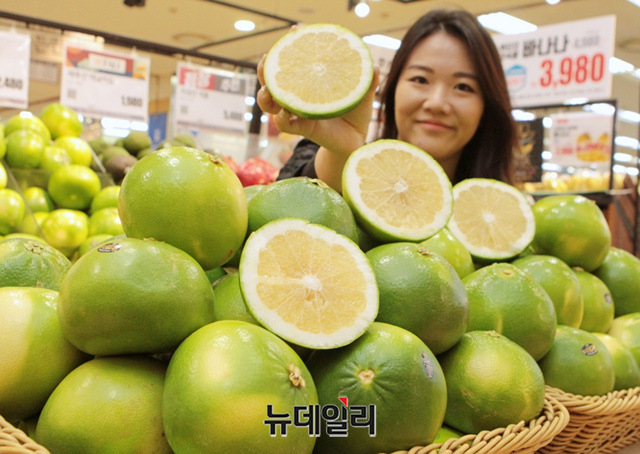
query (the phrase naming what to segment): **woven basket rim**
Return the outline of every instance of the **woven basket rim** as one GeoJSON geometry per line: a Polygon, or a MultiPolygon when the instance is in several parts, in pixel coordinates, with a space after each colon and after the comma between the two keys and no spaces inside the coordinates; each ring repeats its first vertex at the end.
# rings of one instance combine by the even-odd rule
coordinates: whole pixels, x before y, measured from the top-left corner
{"type": "Polygon", "coordinates": [[[0,415],[0,453],[23,454],[50,454],[50,452],[45,448],[37,443],[21,430],[15,427],[0,415]]]}
{"type": "Polygon", "coordinates": [[[448,440],[443,443],[435,443],[425,446],[417,446],[405,451],[395,451],[391,454],[507,454],[515,452],[533,452],[551,442],[553,438],[565,428],[569,422],[570,415],[568,410],[555,396],[546,391],[543,409],[539,417],[527,422],[523,421],[490,431],[483,431],[475,435],[470,434],[448,440]]]}
{"type": "Polygon", "coordinates": [[[577,413],[596,416],[602,416],[622,413],[640,410],[640,387],[626,389],[613,391],[604,395],[588,396],[584,396],[565,392],[557,388],[547,386],[547,393],[563,404],[568,409],[570,413],[577,413]]]}

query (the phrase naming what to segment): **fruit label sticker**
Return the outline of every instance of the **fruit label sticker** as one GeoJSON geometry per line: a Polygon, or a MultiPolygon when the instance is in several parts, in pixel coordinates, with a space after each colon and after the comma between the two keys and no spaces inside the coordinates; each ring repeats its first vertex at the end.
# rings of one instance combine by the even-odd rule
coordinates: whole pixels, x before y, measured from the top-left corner
{"type": "Polygon", "coordinates": [[[150,59],[133,54],[122,54],[94,49],[84,44],[68,43],[64,47],[64,62],[62,70],[60,103],[73,109],[78,113],[90,117],[111,117],[148,123],[149,80],[150,76],[150,59]]]}
{"type": "Polygon", "coordinates": [[[376,437],[376,408],[375,404],[347,406],[348,399],[340,397],[341,406],[329,404],[321,406],[317,404],[311,405],[297,405],[293,407],[293,413],[276,413],[271,404],[267,404],[267,418],[263,423],[269,427],[269,433],[271,437],[279,436],[287,437],[288,426],[292,425],[297,428],[302,427],[307,427],[309,436],[348,437],[349,428],[361,429],[366,428],[370,437],[376,437]],[[322,432],[323,420],[325,428],[322,432]]]}
{"type": "Polygon", "coordinates": [[[248,118],[250,106],[253,105],[256,80],[254,75],[244,74],[208,67],[185,63],[178,63],[176,72],[175,103],[175,130],[185,129],[192,130],[225,130],[245,132],[249,124],[248,118]]]}
{"type": "Polygon", "coordinates": [[[434,374],[434,369],[432,361],[431,361],[426,352],[422,352],[422,359],[424,368],[428,378],[431,380],[433,378],[434,374]]]}
{"type": "Polygon", "coordinates": [[[551,157],[548,162],[561,166],[571,166],[580,168],[595,165],[602,165],[608,169],[611,159],[614,121],[613,114],[609,115],[591,112],[567,112],[549,115],[552,122],[549,132],[551,157]]]}
{"type": "Polygon", "coordinates": [[[533,32],[514,35],[502,35],[496,34],[493,38],[500,53],[513,107],[528,107],[562,103],[572,98],[607,99],[611,96],[612,77],[608,67],[609,58],[613,56],[616,16],[611,15],[539,27],[533,32]]]}
{"type": "Polygon", "coordinates": [[[118,251],[121,247],[121,244],[117,243],[108,243],[98,247],[98,252],[106,253],[110,253],[118,251]]]}
{"type": "Polygon", "coordinates": [[[30,64],[30,55],[31,39],[29,35],[22,34],[11,32],[0,32],[0,106],[12,108],[28,108],[28,102],[29,72],[30,64]]]}
{"type": "Polygon", "coordinates": [[[581,350],[584,355],[588,356],[592,356],[598,353],[598,347],[593,344],[585,344],[582,348],[581,350]]]}

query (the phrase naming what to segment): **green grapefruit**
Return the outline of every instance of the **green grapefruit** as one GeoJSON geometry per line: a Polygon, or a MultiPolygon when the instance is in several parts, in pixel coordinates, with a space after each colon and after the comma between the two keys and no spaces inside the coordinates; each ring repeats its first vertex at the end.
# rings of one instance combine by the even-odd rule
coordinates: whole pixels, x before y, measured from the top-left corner
{"type": "Polygon", "coordinates": [[[52,452],[70,454],[132,452],[144,453],[171,454],[172,450],[166,440],[162,420],[162,399],[166,366],[158,360],[139,356],[98,357],[83,364],[68,374],[56,388],[47,401],[39,418],[36,428],[36,439],[52,452]]]}
{"type": "Polygon", "coordinates": [[[167,372],[162,404],[163,419],[167,438],[174,452],[221,454],[235,453],[294,454],[311,454],[317,438],[309,436],[309,427],[286,426],[286,436],[281,432],[282,427],[275,422],[278,418],[268,416],[268,405],[272,408],[272,414],[286,414],[293,419],[294,406],[308,407],[319,404],[314,380],[302,360],[285,342],[262,327],[246,322],[229,320],[211,323],[197,330],[181,343],[171,358],[167,372]],[[275,433],[269,434],[272,426],[275,433]],[[270,427],[269,420],[274,422],[270,427]]]}
{"type": "Polygon", "coordinates": [[[181,147],[164,148],[133,165],[122,182],[118,206],[123,229],[128,237],[151,238],[168,243],[183,250],[195,258],[205,270],[218,267],[228,261],[241,246],[245,239],[248,221],[247,203],[241,183],[235,174],[223,160],[196,149],[181,147]]]}
{"type": "Polygon", "coordinates": [[[466,434],[476,434],[482,431],[506,427],[523,421],[527,422],[537,417],[544,407],[545,389],[544,378],[539,366],[529,353],[513,341],[493,331],[472,331],[464,334],[459,343],[439,357],[440,362],[447,384],[447,407],[444,421],[446,425],[466,434]]]}
{"type": "Polygon", "coordinates": [[[445,259],[430,250],[425,246],[414,243],[397,242],[378,246],[370,250],[366,254],[372,265],[375,274],[379,292],[379,310],[376,321],[399,326],[415,334],[437,355],[447,350],[457,343],[466,330],[469,313],[469,302],[464,285],[455,271],[445,259]]]}
{"type": "Polygon", "coordinates": [[[359,418],[361,426],[349,425],[347,436],[331,436],[326,432],[329,428],[327,421],[323,421],[323,432],[318,439],[315,454],[341,453],[362,454],[393,451],[431,443],[435,438],[444,418],[447,402],[447,386],[443,372],[434,354],[417,336],[402,328],[384,323],[374,322],[362,336],[347,346],[330,350],[318,350],[312,353],[307,362],[317,387],[320,406],[334,405],[339,411],[352,414],[365,413],[359,418]],[[375,412],[375,437],[366,422],[374,417],[375,412]]]}
{"type": "Polygon", "coordinates": [[[0,365],[0,414],[10,422],[16,424],[22,420],[38,414],[54,389],[67,374],[88,358],[64,338],[57,315],[58,292],[49,289],[28,287],[0,287],[0,346],[0,365]]]}
{"type": "Polygon", "coordinates": [[[514,265],[507,263],[496,263],[479,269],[466,276],[463,280],[469,300],[469,319],[466,331],[493,330],[502,334],[522,347],[532,355],[535,360],[540,359],[551,348],[556,330],[557,320],[553,303],[543,288],[533,277],[514,265]]]}
{"type": "Polygon", "coordinates": [[[60,289],[59,318],[66,337],[80,349],[94,355],[116,355],[138,353],[161,353],[175,348],[192,332],[213,320],[214,294],[206,274],[194,259],[183,251],[166,243],[132,238],[121,238],[88,251],[75,262],[63,279],[60,289]]]}

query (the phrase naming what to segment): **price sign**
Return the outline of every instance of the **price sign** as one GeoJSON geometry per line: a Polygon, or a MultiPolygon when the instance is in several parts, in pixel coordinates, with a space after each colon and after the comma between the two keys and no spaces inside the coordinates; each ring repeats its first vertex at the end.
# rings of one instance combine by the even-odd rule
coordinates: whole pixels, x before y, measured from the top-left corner
{"type": "Polygon", "coordinates": [[[246,97],[254,94],[255,86],[255,75],[238,74],[209,67],[200,66],[184,63],[178,63],[176,72],[177,78],[175,97],[175,109],[174,116],[177,129],[246,131],[248,124],[244,116],[247,111],[246,97]]]}
{"type": "Polygon", "coordinates": [[[6,107],[23,109],[28,107],[29,70],[30,66],[30,46],[31,40],[30,36],[16,33],[4,32],[0,32],[0,105],[6,107]]]}
{"type": "Polygon", "coordinates": [[[75,44],[67,44],[64,49],[65,60],[62,73],[61,92],[60,102],[83,115],[91,117],[112,117],[147,122],[148,116],[150,59],[142,57],[96,50],[75,44]]]}
{"type": "Polygon", "coordinates": [[[608,62],[614,51],[615,25],[614,15],[541,27],[534,32],[517,35],[495,35],[494,40],[500,53],[513,107],[528,107],[562,103],[572,98],[607,99],[611,96],[611,74],[608,70],[608,62]]]}
{"type": "Polygon", "coordinates": [[[613,131],[613,116],[588,112],[564,112],[566,113],[551,114],[552,125],[549,132],[551,157],[550,162],[563,166],[571,166],[579,168],[596,165],[610,167],[613,131]]]}

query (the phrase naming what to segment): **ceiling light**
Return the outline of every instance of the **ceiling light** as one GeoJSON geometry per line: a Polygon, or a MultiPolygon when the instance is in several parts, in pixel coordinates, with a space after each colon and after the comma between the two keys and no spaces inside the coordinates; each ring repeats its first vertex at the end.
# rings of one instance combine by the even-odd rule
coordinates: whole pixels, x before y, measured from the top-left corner
{"type": "Polygon", "coordinates": [[[640,7],[640,0],[627,0],[631,3],[639,7],[640,7]]]}
{"type": "Polygon", "coordinates": [[[614,74],[627,73],[634,71],[635,68],[632,64],[620,59],[616,57],[611,57],[609,60],[609,71],[614,74]]]}
{"type": "Polygon", "coordinates": [[[255,29],[255,23],[251,21],[247,20],[239,20],[235,22],[234,26],[236,30],[243,31],[251,31],[255,29]]]}
{"type": "Polygon", "coordinates": [[[639,142],[637,139],[631,137],[625,136],[616,136],[614,140],[615,144],[618,146],[625,147],[638,150],[639,142]]]}
{"type": "Polygon", "coordinates": [[[363,41],[368,44],[393,50],[397,50],[400,46],[401,41],[399,39],[393,38],[384,35],[377,34],[373,35],[370,35],[363,37],[363,41]]]}
{"type": "Polygon", "coordinates": [[[583,107],[583,110],[592,112],[600,115],[613,116],[616,110],[615,106],[611,104],[607,103],[595,103],[593,104],[588,104],[583,107]]]}
{"type": "Polygon", "coordinates": [[[519,109],[515,109],[511,111],[513,118],[517,121],[531,121],[535,119],[536,118],[535,114],[531,112],[527,112],[519,109]]]}
{"type": "Polygon", "coordinates": [[[495,13],[486,14],[478,16],[478,20],[484,27],[500,33],[509,35],[532,32],[536,30],[538,26],[502,12],[497,12],[495,13]]]}
{"type": "Polygon", "coordinates": [[[621,110],[619,113],[619,117],[622,121],[626,121],[632,123],[640,123],[640,115],[639,113],[627,110],[621,110]]]}
{"type": "Polygon", "coordinates": [[[370,9],[369,5],[366,2],[366,0],[362,0],[355,6],[354,10],[356,15],[361,18],[368,16],[370,9]]]}
{"type": "Polygon", "coordinates": [[[561,0],[546,0],[547,4],[551,5],[555,5],[559,3],[560,3],[561,0]]]}

